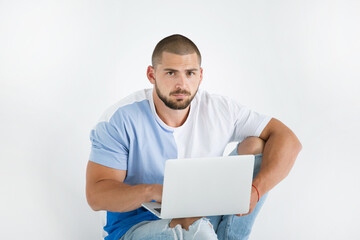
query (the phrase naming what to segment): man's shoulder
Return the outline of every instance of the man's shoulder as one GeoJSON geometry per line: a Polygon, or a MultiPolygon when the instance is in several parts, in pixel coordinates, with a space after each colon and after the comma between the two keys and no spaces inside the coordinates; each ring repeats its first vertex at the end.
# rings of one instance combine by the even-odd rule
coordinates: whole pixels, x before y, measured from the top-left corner
{"type": "Polygon", "coordinates": [[[211,93],[205,90],[201,89],[199,89],[199,93],[198,100],[202,106],[213,107],[228,108],[232,108],[237,105],[239,106],[240,104],[236,103],[238,102],[236,101],[230,97],[227,96],[214,93],[211,93]]]}
{"type": "Polygon", "coordinates": [[[107,108],[107,109],[102,115],[99,120],[100,121],[109,121],[112,116],[116,113],[122,112],[122,110],[128,110],[132,108],[133,107],[137,107],[140,105],[136,103],[140,103],[144,101],[148,101],[150,97],[152,89],[143,89],[138,91],[137,91],[123,98],[114,104],[107,108]]]}

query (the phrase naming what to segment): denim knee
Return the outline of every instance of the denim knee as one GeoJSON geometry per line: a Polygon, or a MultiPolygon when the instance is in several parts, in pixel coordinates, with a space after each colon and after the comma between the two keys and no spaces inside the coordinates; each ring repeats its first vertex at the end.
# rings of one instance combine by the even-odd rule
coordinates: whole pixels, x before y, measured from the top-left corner
{"type": "MultiPolygon", "coordinates": [[[[262,161],[263,154],[261,153],[256,155],[255,156],[254,164],[253,179],[254,179],[260,170],[260,168],[262,161]]],[[[233,156],[238,155],[237,149],[237,145],[236,147],[229,155],[229,156],[233,156]]]]}
{"type": "Polygon", "coordinates": [[[160,239],[165,240],[185,239],[202,240],[213,240],[217,239],[216,234],[208,218],[201,218],[189,226],[189,230],[183,229],[179,224],[172,228],[169,226],[171,219],[165,219],[148,222],[143,222],[136,225],[127,232],[120,240],[156,240],[160,239]]]}
{"type": "Polygon", "coordinates": [[[216,240],[218,239],[214,229],[208,218],[201,218],[193,223],[190,227],[189,225],[189,231],[183,229],[183,234],[184,240],[188,239],[199,240],[216,240]]]}

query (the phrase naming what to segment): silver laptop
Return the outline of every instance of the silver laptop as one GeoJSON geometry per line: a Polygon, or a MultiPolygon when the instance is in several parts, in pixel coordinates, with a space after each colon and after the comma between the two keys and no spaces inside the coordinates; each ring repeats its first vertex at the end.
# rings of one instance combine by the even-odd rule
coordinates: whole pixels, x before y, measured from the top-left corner
{"type": "Polygon", "coordinates": [[[162,199],[162,203],[154,202],[144,203],[141,205],[160,218],[166,219],[171,218],[178,218],[204,216],[239,214],[247,213],[249,210],[254,162],[254,155],[241,155],[237,156],[231,156],[211,158],[199,158],[175,159],[167,160],[165,166],[163,189],[162,199]]]}

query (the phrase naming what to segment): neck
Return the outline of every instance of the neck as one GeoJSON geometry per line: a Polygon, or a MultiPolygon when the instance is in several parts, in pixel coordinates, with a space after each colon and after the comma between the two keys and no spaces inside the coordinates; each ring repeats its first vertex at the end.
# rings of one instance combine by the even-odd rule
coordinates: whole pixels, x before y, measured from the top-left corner
{"type": "Polygon", "coordinates": [[[166,106],[162,100],[160,99],[156,93],[155,89],[153,89],[153,98],[156,112],[160,119],[167,125],[171,127],[179,127],[183,125],[187,118],[189,113],[190,108],[190,104],[187,108],[180,110],[175,110],[170,108],[166,106]]]}

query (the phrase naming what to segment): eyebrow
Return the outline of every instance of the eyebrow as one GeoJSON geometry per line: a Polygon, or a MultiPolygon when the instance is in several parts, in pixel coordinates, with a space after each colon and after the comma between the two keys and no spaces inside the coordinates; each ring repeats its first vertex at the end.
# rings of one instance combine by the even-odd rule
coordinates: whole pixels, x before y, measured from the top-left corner
{"type": "MultiPolygon", "coordinates": [[[[164,71],[179,72],[178,70],[169,68],[165,68],[165,69],[162,70],[164,71]]],[[[187,69],[184,71],[198,71],[198,69],[197,68],[193,68],[191,69],[187,69]]]]}

